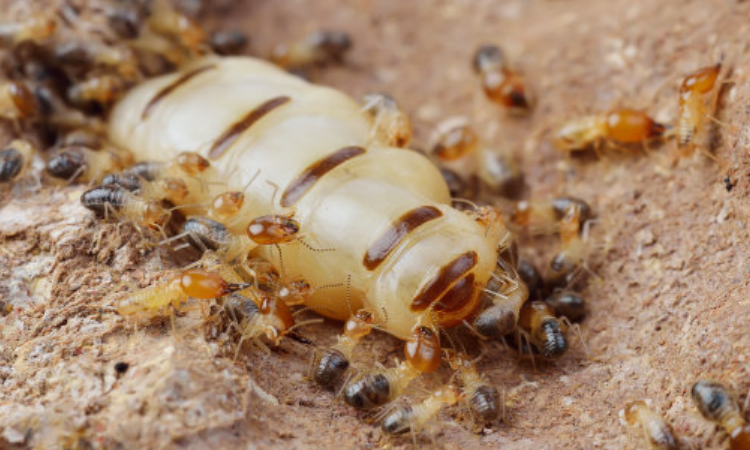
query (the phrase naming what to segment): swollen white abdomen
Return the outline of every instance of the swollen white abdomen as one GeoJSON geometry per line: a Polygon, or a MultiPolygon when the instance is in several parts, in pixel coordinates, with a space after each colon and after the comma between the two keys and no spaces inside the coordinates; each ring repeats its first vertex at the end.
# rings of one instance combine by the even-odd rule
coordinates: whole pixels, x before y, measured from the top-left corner
{"type": "MultiPolygon", "coordinates": [[[[372,122],[352,99],[337,91],[309,84],[266,63],[248,58],[204,59],[181,72],[152,80],[132,90],[113,112],[110,122],[110,138],[117,144],[132,151],[138,160],[169,160],[181,151],[196,151],[207,157],[222,176],[222,184],[206,184],[206,198],[227,190],[241,190],[258,174],[247,190],[240,220],[229,225],[233,233],[244,234],[248,221],[265,214],[292,214],[301,225],[300,238],[306,245],[295,241],[282,245],[283,265],[274,246],[258,247],[257,252],[273,261],[288,279],[303,278],[313,287],[328,286],[315,292],[307,305],[325,315],[342,320],[363,306],[369,307],[385,330],[405,339],[421,315],[429,311],[412,303],[418,297],[428,305],[468,274],[478,293],[495,267],[497,239],[466,215],[448,206],[451,197],[439,171],[423,155],[407,150],[389,148],[379,142],[370,142],[372,122]],[[350,290],[350,303],[346,302],[346,290],[350,290]]],[[[451,314],[469,314],[477,304],[473,297],[470,303],[450,306],[451,314]]]]}

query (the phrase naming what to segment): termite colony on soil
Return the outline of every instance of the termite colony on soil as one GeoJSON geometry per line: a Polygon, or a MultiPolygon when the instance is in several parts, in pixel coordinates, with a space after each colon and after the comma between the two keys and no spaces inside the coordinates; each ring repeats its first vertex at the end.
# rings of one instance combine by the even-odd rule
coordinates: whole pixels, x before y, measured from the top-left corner
{"type": "MultiPolygon", "coordinates": [[[[426,154],[406,149],[413,136],[408,116],[388,94],[371,94],[360,105],[335,90],[315,86],[257,59],[214,56],[240,53],[247,39],[240,33],[218,31],[209,38],[195,20],[164,2],[105,3],[107,44],[75,39],[75,9],[67,5],[51,15],[39,12],[0,27],[9,78],[0,88],[0,113],[17,135],[0,153],[0,180],[14,196],[24,177],[41,177],[30,169],[34,158],[45,158],[44,180],[54,183],[94,183],[81,197],[82,204],[101,218],[130,222],[154,245],[192,244],[203,256],[164,283],[121,296],[117,313],[147,319],[181,312],[189,299],[201,300],[208,327],[218,321],[235,337],[234,360],[241,356],[244,343],[277,345],[287,336],[309,346],[292,309],[302,306],[345,323],[343,332],[334,346],[317,349],[310,377],[323,387],[341,391],[345,402],[360,410],[379,408],[383,432],[393,435],[422,429],[442,409],[464,401],[480,426],[497,420],[504,405],[496,387],[485,381],[463,347],[504,339],[522,355],[553,361],[569,350],[568,328],[585,317],[585,303],[576,290],[584,287],[586,264],[593,246],[586,237],[594,215],[586,201],[572,197],[519,200],[524,179],[510,153],[485,145],[466,121],[448,120],[438,127],[426,154]],[[405,359],[390,368],[365,367],[353,350],[375,329],[405,340],[405,359]],[[457,378],[411,406],[381,408],[405,393],[420,375],[438,371],[445,357],[457,378]],[[519,256],[516,235],[559,234],[559,250],[542,273],[519,256]],[[54,147],[44,156],[35,148],[54,147]]],[[[689,75],[681,87],[677,125],[674,133],[642,112],[624,108],[569,121],[552,139],[564,153],[606,146],[630,149],[675,135],[682,155],[707,146],[708,119],[717,105],[720,64],[689,75]]],[[[533,109],[534,100],[522,74],[516,72],[496,45],[482,45],[472,62],[487,97],[521,120],[533,109]]],[[[299,75],[312,66],[342,62],[352,43],[345,33],[320,31],[299,42],[274,48],[269,60],[299,75]]],[[[733,448],[748,449],[746,426],[730,400],[713,407],[700,386],[692,392],[703,415],[721,424],[731,436],[733,448]]],[[[642,401],[627,405],[626,422],[640,425],[653,448],[674,448],[670,427],[642,401]]]]}

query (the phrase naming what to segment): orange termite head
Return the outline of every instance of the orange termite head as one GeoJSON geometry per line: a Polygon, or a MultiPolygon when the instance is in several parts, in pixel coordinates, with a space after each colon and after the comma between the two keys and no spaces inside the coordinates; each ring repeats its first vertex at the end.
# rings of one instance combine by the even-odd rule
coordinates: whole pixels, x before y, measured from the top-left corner
{"type": "Polygon", "coordinates": [[[269,296],[264,296],[260,309],[265,318],[265,323],[266,327],[265,332],[268,339],[278,345],[279,340],[294,326],[295,322],[294,317],[290,309],[284,302],[269,296]]]}
{"type": "Polygon", "coordinates": [[[649,140],[663,136],[665,130],[665,126],[655,121],[644,112],[627,108],[621,108],[609,112],[605,115],[606,131],[606,138],[615,141],[626,144],[643,143],[649,140]]]}
{"type": "Polygon", "coordinates": [[[424,373],[428,373],[433,372],[439,368],[442,358],[440,345],[439,334],[436,330],[426,326],[417,326],[413,331],[411,337],[407,342],[405,348],[406,357],[411,366],[418,371],[424,373]]]}
{"type": "Polygon", "coordinates": [[[256,218],[247,225],[247,234],[250,239],[260,245],[266,245],[283,243],[293,241],[300,229],[299,223],[291,217],[283,215],[267,215],[256,218]]]}
{"type": "Polygon", "coordinates": [[[702,68],[687,76],[684,80],[680,88],[681,100],[684,100],[685,95],[689,95],[693,93],[701,95],[702,94],[706,94],[712,91],[714,87],[722,68],[722,63],[715,64],[717,65],[702,68]]]}
{"type": "Polygon", "coordinates": [[[174,281],[179,283],[180,287],[187,296],[199,299],[214,299],[226,295],[230,293],[248,288],[251,285],[247,283],[227,283],[222,277],[217,274],[199,270],[187,270],[176,276],[174,281]]]}
{"type": "Polygon", "coordinates": [[[210,167],[210,162],[200,155],[194,152],[182,152],[176,157],[177,166],[185,172],[191,175],[197,175],[203,172],[210,167]]]}
{"type": "Polygon", "coordinates": [[[468,156],[477,152],[479,145],[479,138],[475,131],[467,124],[449,124],[447,121],[445,129],[438,131],[438,136],[432,150],[433,154],[440,160],[444,162],[457,160],[468,156]]]}

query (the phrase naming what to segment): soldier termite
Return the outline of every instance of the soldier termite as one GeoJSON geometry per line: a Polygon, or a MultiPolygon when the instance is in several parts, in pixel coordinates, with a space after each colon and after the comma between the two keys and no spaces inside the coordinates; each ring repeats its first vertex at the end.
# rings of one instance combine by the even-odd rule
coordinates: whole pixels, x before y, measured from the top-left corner
{"type": "Polygon", "coordinates": [[[691,154],[695,148],[701,148],[708,151],[709,126],[710,120],[716,109],[720,90],[716,85],[722,68],[722,63],[700,69],[686,77],[679,88],[679,105],[676,132],[677,146],[680,153],[686,156],[691,154]]]}
{"type": "Polygon", "coordinates": [[[736,399],[727,387],[720,383],[706,380],[700,380],[691,387],[691,395],[694,402],[703,417],[721,426],[730,437],[730,449],[735,450],[750,450],[750,426],[744,418],[741,412],[736,399]]]}
{"type": "Polygon", "coordinates": [[[627,404],[622,414],[627,424],[633,427],[639,427],[643,433],[643,437],[650,449],[657,450],[676,450],[678,447],[672,428],[662,417],[655,412],[643,401],[634,401],[627,404]]]}
{"type": "Polygon", "coordinates": [[[487,44],[479,47],[474,56],[473,61],[474,70],[481,78],[482,87],[487,97],[492,101],[506,108],[511,112],[517,114],[526,114],[533,106],[533,101],[525,81],[521,75],[510,69],[502,52],[496,45],[487,44]]]}
{"type": "Polygon", "coordinates": [[[219,275],[205,271],[195,270],[186,270],[174,276],[169,282],[140,290],[128,295],[119,302],[117,310],[120,315],[150,318],[164,313],[164,310],[170,306],[176,310],[180,309],[182,304],[190,298],[205,300],[218,298],[233,292],[247,288],[250,284],[240,284],[228,283],[219,275]]]}
{"type": "Polygon", "coordinates": [[[605,143],[616,149],[623,149],[629,145],[639,145],[645,150],[650,142],[664,138],[665,126],[655,121],[645,113],[634,109],[622,108],[603,113],[578,118],[568,122],[558,129],[555,135],[553,143],[558,150],[569,153],[593,148],[598,151],[605,143]]]}
{"type": "MultiPolygon", "coordinates": [[[[206,204],[220,193],[248,186],[249,174],[258,173],[258,179],[246,189],[237,229],[226,227],[235,235],[245,234],[251,219],[267,216],[293,218],[311,245],[296,245],[293,238],[276,243],[284,252],[284,280],[306,280],[310,286],[333,286],[327,289],[313,289],[303,305],[325,316],[344,321],[361,308],[371,312],[377,327],[405,341],[407,362],[399,363],[390,383],[384,373],[389,399],[419,374],[436,370],[442,362],[438,330],[464,323],[480,308],[480,294],[496,269],[497,247],[503,235],[500,218],[480,220],[450,207],[450,195],[439,171],[424,156],[374,142],[368,144],[373,122],[355,101],[331,89],[313,86],[266,63],[248,58],[208,58],[185,66],[182,71],[135,86],[115,107],[110,118],[110,139],[142,160],[171,161],[179,150],[195,151],[211,162],[211,169],[195,176],[205,184],[194,204],[206,204]]],[[[266,259],[280,269],[280,253],[271,245],[260,245],[249,255],[266,259]]],[[[352,404],[365,403],[355,390],[351,392],[352,404]]],[[[256,237],[266,235],[262,228],[256,237]]]]}

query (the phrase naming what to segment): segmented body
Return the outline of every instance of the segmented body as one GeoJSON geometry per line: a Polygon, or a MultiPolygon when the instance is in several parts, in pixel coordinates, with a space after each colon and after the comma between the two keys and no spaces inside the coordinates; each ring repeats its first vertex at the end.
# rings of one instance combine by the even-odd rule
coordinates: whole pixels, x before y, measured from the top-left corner
{"type": "Polygon", "coordinates": [[[110,139],[133,152],[136,159],[169,161],[182,151],[196,151],[210,160],[219,178],[205,181],[205,202],[226,190],[241,190],[256,173],[258,178],[247,188],[239,219],[226,224],[230,232],[240,236],[251,219],[270,214],[293,215],[308,245],[293,241],[275,246],[259,246],[254,253],[274,261],[288,279],[305,279],[313,286],[334,286],[314,291],[305,304],[322,314],[343,321],[363,307],[373,312],[376,325],[405,340],[417,325],[454,326],[472,314],[479,305],[479,293],[495,268],[499,232],[476,223],[472,218],[450,207],[450,193],[438,169],[419,153],[389,147],[371,136],[372,119],[360,111],[360,105],[338,91],[309,84],[266,63],[248,58],[212,58],[199,61],[179,72],[149,81],[132,90],[116,107],[110,118],[110,139]]]}

